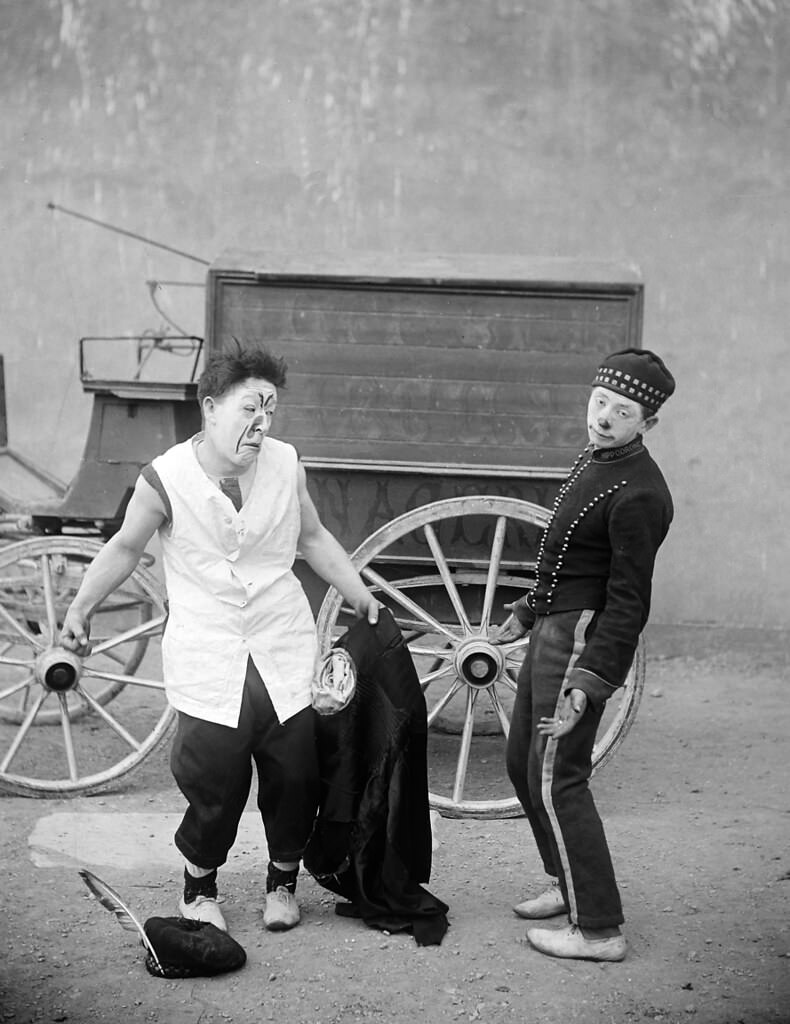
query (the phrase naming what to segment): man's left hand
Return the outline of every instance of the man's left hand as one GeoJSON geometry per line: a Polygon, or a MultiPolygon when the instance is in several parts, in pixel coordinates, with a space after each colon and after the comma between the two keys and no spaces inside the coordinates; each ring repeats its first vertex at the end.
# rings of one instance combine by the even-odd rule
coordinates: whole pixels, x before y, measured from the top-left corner
{"type": "Polygon", "coordinates": [[[541,734],[556,739],[571,732],[581,719],[587,706],[588,700],[586,693],[579,689],[571,689],[564,697],[557,712],[554,717],[542,717],[537,726],[537,731],[541,734]]]}

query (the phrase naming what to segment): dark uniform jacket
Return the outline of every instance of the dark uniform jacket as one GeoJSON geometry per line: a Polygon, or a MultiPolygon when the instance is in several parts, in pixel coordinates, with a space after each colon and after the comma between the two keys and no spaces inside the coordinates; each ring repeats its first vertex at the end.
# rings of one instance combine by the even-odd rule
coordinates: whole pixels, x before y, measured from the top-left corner
{"type": "MultiPolygon", "coordinates": [[[[583,689],[594,704],[600,704],[622,685],[633,661],[640,634],[649,616],[655,556],[667,533],[673,516],[673,503],[664,477],[639,437],[620,449],[584,449],[559,491],[539,549],[536,586],[525,602],[534,615],[549,615],[556,612],[589,609],[597,611],[584,646],[565,687],[583,689]]],[[[529,615],[518,616],[529,625],[529,615]]]]}

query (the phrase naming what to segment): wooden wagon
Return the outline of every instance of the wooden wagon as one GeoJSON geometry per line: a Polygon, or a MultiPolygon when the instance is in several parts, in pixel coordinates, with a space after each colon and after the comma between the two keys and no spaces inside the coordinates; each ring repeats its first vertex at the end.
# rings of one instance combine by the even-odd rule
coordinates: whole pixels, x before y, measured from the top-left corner
{"type": "MultiPolygon", "coordinates": [[[[504,774],[504,746],[517,673],[527,640],[502,648],[488,642],[489,627],[506,616],[504,605],[533,585],[537,545],[559,483],[585,441],[584,409],[590,382],[601,355],[641,342],[643,285],[636,269],[615,265],[514,258],[337,254],[315,257],[230,251],[212,263],[207,275],[205,353],[260,343],[286,358],[289,372],[272,433],[296,445],[308,472],[310,490],[324,522],[345,546],[368,584],[393,611],[409,643],[428,704],[430,803],[445,815],[496,817],[520,813],[504,774]]],[[[80,470],[64,499],[30,511],[24,526],[35,534],[0,550],[0,735],[8,733],[4,755],[0,745],[0,788],[32,795],[83,793],[107,787],[136,768],[165,737],[172,718],[161,688],[156,641],[167,615],[154,551],[96,618],[99,645],[84,663],[56,646],[59,619],[101,539],[116,529],[140,466],[199,426],[194,381],[202,353],[198,339],[159,339],[124,377],[89,369],[84,338],[80,367],[84,387],[94,393],[94,414],[80,470]],[[64,776],[41,779],[24,767],[43,742],[64,746],[64,776]],[[179,351],[188,356],[189,372],[183,379],[162,378],[164,359],[179,351]],[[95,754],[106,732],[114,749],[100,766],[95,754]],[[86,754],[77,751],[77,730],[94,732],[83,743],[86,754]]],[[[641,646],[625,687],[607,710],[593,759],[598,769],[612,756],[633,721],[644,683],[644,659],[641,646]]],[[[339,597],[300,563],[296,565],[315,612],[324,648],[351,620],[339,597]]]]}

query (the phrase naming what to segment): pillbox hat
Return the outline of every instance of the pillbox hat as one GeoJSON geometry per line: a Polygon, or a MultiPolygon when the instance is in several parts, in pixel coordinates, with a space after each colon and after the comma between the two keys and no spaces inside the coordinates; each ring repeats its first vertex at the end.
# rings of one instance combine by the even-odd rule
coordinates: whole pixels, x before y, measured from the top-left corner
{"type": "Polygon", "coordinates": [[[654,413],[674,392],[675,382],[673,377],[662,360],[653,352],[643,349],[629,348],[611,354],[604,359],[598,369],[592,384],[617,392],[641,404],[654,413]]]}

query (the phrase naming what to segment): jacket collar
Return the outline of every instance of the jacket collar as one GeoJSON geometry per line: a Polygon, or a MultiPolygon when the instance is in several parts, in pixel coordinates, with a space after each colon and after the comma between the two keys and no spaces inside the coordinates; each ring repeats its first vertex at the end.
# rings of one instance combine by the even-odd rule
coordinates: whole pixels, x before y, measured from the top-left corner
{"type": "Polygon", "coordinates": [[[640,433],[634,439],[623,446],[616,448],[604,448],[594,449],[592,456],[592,460],[597,463],[605,463],[618,461],[636,454],[640,452],[644,449],[643,438],[640,433]]]}

